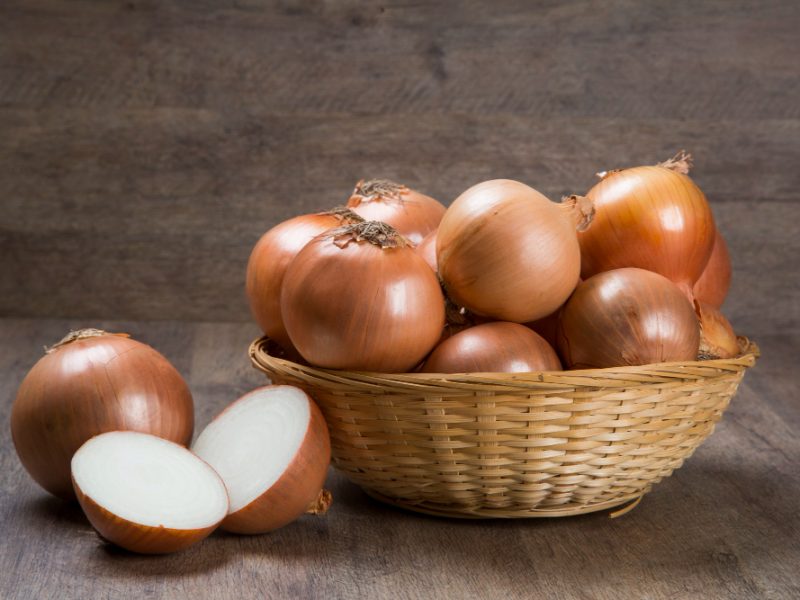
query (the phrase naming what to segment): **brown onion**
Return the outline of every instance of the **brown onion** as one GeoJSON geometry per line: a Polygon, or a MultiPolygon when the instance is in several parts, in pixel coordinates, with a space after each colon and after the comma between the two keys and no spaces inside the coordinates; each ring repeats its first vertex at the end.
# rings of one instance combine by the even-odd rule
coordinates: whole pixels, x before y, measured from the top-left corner
{"type": "Polygon", "coordinates": [[[368,221],[379,221],[389,224],[399,233],[415,245],[419,244],[424,237],[436,229],[446,209],[439,201],[392,181],[376,179],[367,181],[362,180],[358,182],[347,204],[348,207],[368,221]]]}
{"type": "Polygon", "coordinates": [[[558,310],[538,320],[526,323],[523,325],[531,329],[546,340],[553,348],[557,347],[557,339],[559,316],[560,310],[558,310]]]}
{"type": "Polygon", "coordinates": [[[732,358],[738,355],[740,351],[737,337],[730,323],[719,310],[712,306],[699,301],[695,301],[695,309],[699,319],[701,338],[698,356],[702,359],[721,359],[732,358]]]}
{"type": "Polygon", "coordinates": [[[539,335],[523,325],[507,322],[492,322],[471,327],[453,335],[442,342],[435,348],[420,371],[431,373],[507,372],[529,372],[561,370],[561,364],[553,348],[539,335]]]}
{"type": "Polygon", "coordinates": [[[434,347],[441,334],[444,323],[444,299],[436,275],[405,239],[389,226],[379,222],[365,222],[330,231],[314,239],[299,253],[286,272],[281,299],[283,319],[292,343],[309,363],[328,368],[391,372],[409,371],[434,347]]]}
{"type": "Polygon", "coordinates": [[[638,267],[661,274],[677,284],[690,300],[692,287],[699,278],[709,259],[713,247],[715,227],[712,213],[703,193],[687,175],[689,155],[680,155],[661,166],[641,166],[602,174],[602,179],[586,194],[594,203],[596,214],[591,227],[578,235],[581,251],[581,276],[587,278],[601,272],[624,267],[638,267]]]}
{"type": "Polygon", "coordinates": [[[730,257],[727,245],[718,228],[715,233],[715,240],[712,252],[707,264],[702,274],[694,286],[694,295],[697,300],[719,309],[723,304],[730,286],[732,273],[730,257]]]}
{"type": "Polygon", "coordinates": [[[420,255],[433,270],[435,272],[437,271],[436,248],[437,230],[435,230],[428,234],[419,244],[416,248],[416,252],[420,255]]]}
{"type": "Polygon", "coordinates": [[[131,339],[125,334],[111,334],[97,329],[87,329],[71,333],[48,350],[29,372],[21,384],[12,409],[11,431],[20,460],[33,478],[50,493],[65,498],[74,498],[74,493],[70,475],[70,460],[77,449],[91,437],[113,430],[131,430],[153,434],[186,446],[191,439],[193,428],[193,403],[191,393],[181,376],[165,358],[149,346],[131,339]]]}
{"type": "Polygon", "coordinates": [[[293,352],[282,319],[280,307],[280,292],[283,279],[289,263],[310,240],[327,230],[346,224],[362,221],[363,219],[348,209],[337,208],[327,212],[303,215],[285,221],[272,228],[261,237],[251,252],[246,271],[246,290],[252,314],[264,333],[283,347],[291,356],[293,352]]]}
{"type": "Polygon", "coordinates": [[[613,367],[628,365],[641,365],[660,362],[696,360],[699,346],[699,327],[692,304],[675,284],[658,273],[636,268],[622,268],[598,274],[580,283],[574,293],[561,311],[558,340],[559,352],[567,367],[572,369],[613,367]]]}
{"type": "Polygon", "coordinates": [[[581,218],[590,213],[582,199],[573,199],[567,204],[556,204],[525,184],[510,180],[492,180],[475,185],[460,195],[448,209],[439,227],[437,237],[437,259],[439,272],[448,294],[455,303],[477,314],[505,321],[524,322],[536,320],[553,312],[566,300],[577,284],[580,272],[580,251],[576,235],[576,214],[581,218]]]}

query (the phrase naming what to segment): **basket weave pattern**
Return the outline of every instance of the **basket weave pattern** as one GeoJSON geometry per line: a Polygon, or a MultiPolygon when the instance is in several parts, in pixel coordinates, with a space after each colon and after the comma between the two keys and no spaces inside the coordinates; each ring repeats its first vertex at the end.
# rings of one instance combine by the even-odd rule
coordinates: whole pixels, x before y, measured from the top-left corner
{"type": "Polygon", "coordinates": [[[327,420],[331,434],[334,466],[373,496],[410,509],[433,514],[466,517],[520,517],[572,515],[609,508],[639,498],[680,465],[711,432],[736,391],[746,368],[753,365],[758,354],[757,345],[742,339],[743,354],[733,359],[577,371],[513,374],[506,373],[455,375],[357,373],[311,368],[269,355],[269,340],[263,338],[250,345],[251,362],[274,382],[299,386],[314,396],[327,420]]]}

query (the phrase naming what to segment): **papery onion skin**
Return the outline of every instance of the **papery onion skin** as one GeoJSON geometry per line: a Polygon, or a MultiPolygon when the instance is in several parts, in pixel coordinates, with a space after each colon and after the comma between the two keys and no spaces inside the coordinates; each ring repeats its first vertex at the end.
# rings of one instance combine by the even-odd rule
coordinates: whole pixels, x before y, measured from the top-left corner
{"type": "Polygon", "coordinates": [[[335,210],[328,212],[298,216],[278,224],[265,233],[254,246],[248,261],[246,273],[246,291],[253,317],[266,335],[283,347],[289,356],[296,356],[296,352],[292,347],[284,326],[280,306],[280,292],[283,279],[289,263],[306,244],[319,234],[343,224],[351,223],[360,218],[355,215],[351,216],[335,210]]]}
{"type": "Polygon", "coordinates": [[[704,194],[688,176],[661,166],[642,166],[607,173],[586,195],[594,202],[596,212],[593,224],[585,231],[578,234],[581,251],[581,276],[585,279],[598,273],[624,267],[638,267],[661,274],[677,284],[690,300],[692,288],[705,268],[713,249],[715,228],[713,216],[704,194]]]}
{"type": "Polygon", "coordinates": [[[491,322],[474,326],[453,335],[442,342],[434,349],[421,369],[422,372],[435,373],[506,372],[532,372],[561,370],[562,367],[554,349],[539,335],[523,325],[509,322],[491,322]]]}
{"type": "Polygon", "coordinates": [[[436,247],[437,229],[429,234],[420,242],[416,248],[416,252],[421,256],[434,272],[437,272],[436,247]]]}
{"type": "MultiPolygon", "coordinates": [[[[357,234],[355,228],[391,228],[382,223],[367,222],[351,226],[350,235],[331,237],[332,232],[317,237],[304,248],[290,265],[284,281],[281,302],[285,325],[294,346],[309,363],[326,368],[387,372],[406,372],[416,366],[437,342],[444,326],[444,298],[436,275],[407,242],[403,241],[392,247],[380,247],[357,234]]],[[[390,239],[397,241],[397,234],[391,230],[390,239]]]]}
{"type": "Polygon", "coordinates": [[[717,309],[721,308],[730,288],[732,273],[731,261],[727,243],[717,228],[712,253],[702,274],[694,286],[694,295],[696,299],[717,309]]]}
{"type": "Polygon", "coordinates": [[[739,355],[740,351],[737,337],[731,325],[725,316],[716,307],[696,300],[695,305],[695,310],[699,320],[701,337],[698,355],[702,359],[723,359],[732,358],[739,355]]]}
{"type": "Polygon", "coordinates": [[[449,295],[455,303],[477,314],[500,320],[522,323],[545,317],[561,306],[576,286],[580,272],[580,251],[576,235],[576,224],[569,212],[527,185],[511,180],[491,180],[473,186],[460,195],[445,213],[437,233],[437,260],[439,272],[449,295]]]}
{"type": "Polygon", "coordinates": [[[558,336],[558,349],[566,367],[572,369],[585,369],[640,365],[663,362],[696,360],[700,341],[699,325],[692,305],[680,289],[668,279],[654,272],[636,268],[622,268],[598,274],[580,283],[561,311],[558,336]]]}
{"type": "Polygon", "coordinates": [[[419,244],[424,237],[436,229],[446,210],[444,205],[432,198],[405,186],[388,180],[358,181],[346,206],[368,221],[379,221],[389,224],[399,233],[415,245],[419,244]]]}
{"type": "Polygon", "coordinates": [[[96,330],[84,330],[96,333],[56,345],[35,364],[21,384],[11,413],[11,433],[21,462],[36,482],[51,494],[67,499],[75,498],[70,469],[72,456],[82,444],[95,435],[114,430],[130,430],[153,434],[185,446],[191,440],[194,423],[192,396],[184,380],[168,360],[151,347],[122,335],[116,335],[96,330]]]}

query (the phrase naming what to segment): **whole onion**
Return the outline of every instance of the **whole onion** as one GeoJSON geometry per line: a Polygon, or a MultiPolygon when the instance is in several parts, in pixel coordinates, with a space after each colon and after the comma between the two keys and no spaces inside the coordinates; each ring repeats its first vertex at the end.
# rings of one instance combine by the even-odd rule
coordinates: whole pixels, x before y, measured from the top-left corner
{"type": "Polygon", "coordinates": [[[707,264],[702,274],[694,286],[694,295],[697,300],[718,309],[722,306],[729,290],[732,275],[731,262],[727,245],[718,228],[715,233],[715,240],[712,252],[707,264]]]}
{"type": "Polygon", "coordinates": [[[438,373],[501,372],[528,372],[561,370],[561,364],[553,348],[539,335],[523,325],[507,322],[491,322],[468,328],[447,338],[434,349],[422,367],[421,372],[438,373]]]}
{"type": "Polygon", "coordinates": [[[739,354],[739,346],[737,337],[731,325],[727,319],[718,309],[713,306],[699,301],[695,301],[695,310],[699,318],[701,337],[699,351],[699,357],[703,359],[723,359],[735,357],[739,354]]]}
{"type": "Polygon", "coordinates": [[[73,498],[74,494],[70,473],[70,462],[73,455],[84,442],[101,433],[117,430],[130,430],[153,434],[185,446],[191,439],[194,421],[192,396],[182,377],[164,357],[149,346],[131,339],[125,334],[111,334],[97,329],[86,329],[71,333],[53,347],[34,365],[21,384],[11,413],[11,432],[20,460],[33,478],[50,493],[65,498],[73,498]]]}
{"type": "Polygon", "coordinates": [[[710,257],[714,243],[715,225],[711,210],[704,194],[687,175],[690,156],[680,155],[658,166],[642,166],[599,174],[603,177],[586,195],[594,204],[596,212],[592,227],[578,234],[581,252],[581,274],[584,279],[598,273],[624,267],[638,267],[661,274],[677,284],[691,301],[693,285],[700,277],[710,257]]]}
{"type": "Polygon", "coordinates": [[[416,248],[416,252],[426,261],[435,273],[437,271],[436,248],[437,230],[435,230],[428,234],[419,244],[416,248]]]}
{"type": "Polygon", "coordinates": [[[293,345],[309,363],[326,368],[390,372],[403,372],[414,368],[438,341],[444,325],[444,299],[436,275],[403,237],[385,223],[366,222],[332,230],[312,240],[289,265],[283,284],[281,308],[286,329],[293,345]]]}
{"type": "Polygon", "coordinates": [[[288,264],[311,239],[328,230],[343,225],[364,220],[348,209],[337,208],[330,211],[314,214],[301,215],[283,222],[270,229],[258,241],[252,251],[248,262],[246,274],[246,290],[252,314],[264,333],[279,344],[291,357],[294,353],[284,326],[280,306],[280,291],[288,264]]]}
{"type": "Polygon", "coordinates": [[[416,245],[420,243],[424,237],[436,229],[446,209],[441,203],[434,199],[395,182],[387,180],[376,179],[367,181],[362,180],[358,182],[347,204],[348,207],[368,221],[378,221],[386,223],[393,227],[397,232],[416,245]]]}
{"type": "Polygon", "coordinates": [[[558,336],[559,352],[567,367],[572,369],[601,368],[675,361],[695,360],[698,354],[700,335],[698,322],[693,306],[679,288],[668,279],[654,272],[636,268],[622,268],[597,274],[580,283],[574,293],[561,311],[558,336]]]}
{"type": "Polygon", "coordinates": [[[552,313],[566,300],[577,284],[580,273],[580,250],[576,235],[576,219],[591,218],[591,208],[584,199],[573,198],[566,204],[556,204],[525,184],[510,180],[491,180],[473,186],[460,195],[448,209],[440,224],[437,235],[437,259],[439,272],[448,294],[455,303],[477,314],[500,320],[521,323],[538,319],[552,313]]]}

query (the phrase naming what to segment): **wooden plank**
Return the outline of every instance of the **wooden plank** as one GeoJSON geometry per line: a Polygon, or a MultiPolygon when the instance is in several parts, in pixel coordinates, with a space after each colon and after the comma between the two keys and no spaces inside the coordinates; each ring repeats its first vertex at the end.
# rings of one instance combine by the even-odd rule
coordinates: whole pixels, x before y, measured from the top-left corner
{"type": "MultiPolygon", "coordinates": [[[[800,590],[796,567],[800,558],[799,474],[796,468],[800,414],[795,398],[800,379],[793,366],[800,344],[796,335],[761,335],[763,360],[750,372],[713,436],[671,477],[658,484],[636,509],[618,520],[602,514],[560,519],[509,521],[464,521],[434,518],[401,511],[377,503],[332,471],[328,481],[336,500],[326,518],[307,518],[269,535],[247,537],[217,534],[187,552],[163,557],[139,557],[99,543],[78,509],[47,496],[24,473],[7,435],[0,440],[0,597],[11,600],[59,598],[289,597],[298,598],[528,598],[532,597],[613,599],[624,598],[797,598],[800,590]]],[[[0,319],[0,394],[11,399],[23,375],[41,353],[41,347],[59,338],[70,327],[93,324],[132,332],[167,355],[186,376],[195,397],[199,428],[241,392],[262,383],[261,375],[250,368],[243,352],[255,329],[247,324],[156,322],[100,322],[0,319]]],[[[10,402],[0,404],[0,419],[7,424],[10,402]]]]}

